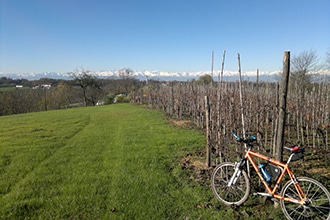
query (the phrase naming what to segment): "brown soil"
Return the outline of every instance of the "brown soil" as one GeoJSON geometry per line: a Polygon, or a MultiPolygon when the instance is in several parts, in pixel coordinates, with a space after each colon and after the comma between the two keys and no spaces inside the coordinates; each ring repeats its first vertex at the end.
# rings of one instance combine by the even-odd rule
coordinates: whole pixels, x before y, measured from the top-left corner
{"type": "Polygon", "coordinates": [[[193,128],[197,126],[192,122],[190,121],[192,120],[181,120],[169,119],[169,120],[174,126],[183,127],[193,128]]]}
{"type": "Polygon", "coordinates": [[[208,185],[207,180],[210,180],[211,176],[212,170],[211,168],[207,167],[206,163],[201,162],[201,160],[202,158],[197,155],[193,156],[194,155],[187,155],[181,159],[181,165],[182,169],[185,169],[191,171],[191,175],[190,178],[202,185],[208,185]]]}

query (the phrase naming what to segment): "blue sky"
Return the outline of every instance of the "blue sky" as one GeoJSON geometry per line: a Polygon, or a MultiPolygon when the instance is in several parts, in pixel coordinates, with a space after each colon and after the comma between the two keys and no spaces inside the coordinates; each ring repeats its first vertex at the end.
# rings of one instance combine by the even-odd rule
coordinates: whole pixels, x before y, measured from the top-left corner
{"type": "Polygon", "coordinates": [[[274,71],[282,68],[283,51],[291,51],[292,56],[303,51],[316,50],[321,63],[330,49],[330,0],[278,0],[274,1],[260,0],[125,0],[0,0],[0,72],[6,73],[43,72],[69,72],[79,67],[95,71],[118,69],[124,67],[136,70],[155,70],[173,72],[189,72],[210,70],[212,50],[215,55],[214,69],[221,69],[222,52],[226,50],[225,70],[237,70],[237,53],[240,53],[242,71],[274,71]]]}

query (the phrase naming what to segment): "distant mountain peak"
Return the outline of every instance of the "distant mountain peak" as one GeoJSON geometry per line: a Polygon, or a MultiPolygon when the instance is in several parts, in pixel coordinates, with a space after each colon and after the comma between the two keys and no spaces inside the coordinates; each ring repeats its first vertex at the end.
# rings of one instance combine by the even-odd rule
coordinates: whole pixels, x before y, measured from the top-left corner
{"type": "MultiPolygon", "coordinates": [[[[132,72],[130,74],[136,78],[142,80],[148,79],[169,81],[173,80],[182,81],[197,79],[201,76],[208,74],[211,75],[211,71],[179,72],[170,72],[155,70],[134,70],[128,69],[132,72]]],[[[61,73],[57,72],[29,73],[4,73],[0,72],[0,77],[5,77],[15,79],[20,79],[22,78],[30,80],[36,80],[42,78],[65,79],[70,79],[70,72],[61,73]]],[[[118,70],[112,70],[90,71],[95,76],[101,78],[116,78],[120,76],[119,74],[121,70],[127,68],[123,68],[118,70]]],[[[282,71],[281,70],[271,71],[259,71],[259,80],[264,81],[275,81],[280,75],[282,71]]],[[[225,70],[223,73],[223,80],[228,81],[234,81],[238,79],[238,71],[231,71],[225,70]]],[[[248,71],[242,73],[243,79],[247,79],[253,81],[257,78],[257,71],[248,71]]],[[[323,75],[330,75],[330,70],[320,70],[314,74],[323,75]]],[[[215,70],[213,73],[213,78],[217,81],[220,74],[220,70],[215,70]]]]}

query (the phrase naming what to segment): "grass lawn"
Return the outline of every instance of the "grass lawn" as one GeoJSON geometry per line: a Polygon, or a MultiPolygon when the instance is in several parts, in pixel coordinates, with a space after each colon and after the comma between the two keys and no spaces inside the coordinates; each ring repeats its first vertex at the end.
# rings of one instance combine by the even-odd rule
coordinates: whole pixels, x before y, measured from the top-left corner
{"type": "Polygon", "coordinates": [[[0,219],[233,219],[237,218],[237,212],[229,208],[222,206],[215,200],[209,187],[198,184],[192,179],[190,171],[183,169],[180,163],[182,157],[204,149],[205,141],[204,136],[201,132],[192,129],[176,127],[170,124],[161,113],[141,107],[128,104],[113,105],[70,109],[0,117],[0,219]]]}

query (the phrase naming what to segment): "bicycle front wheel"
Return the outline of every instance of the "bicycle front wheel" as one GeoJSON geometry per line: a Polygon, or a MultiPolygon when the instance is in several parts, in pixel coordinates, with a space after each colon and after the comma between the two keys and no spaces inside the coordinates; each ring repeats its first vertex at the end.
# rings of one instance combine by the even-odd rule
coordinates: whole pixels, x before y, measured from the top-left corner
{"type": "Polygon", "coordinates": [[[221,202],[228,206],[233,205],[239,206],[246,201],[249,195],[250,191],[250,184],[249,179],[245,171],[243,169],[237,179],[236,183],[229,187],[228,183],[230,179],[233,175],[235,170],[235,163],[226,162],[217,166],[214,170],[211,177],[211,187],[214,194],[217,199],[221,202]]]}
{"type": "MultiPolygon", "coordinates": [[[[330,194],[328,190],[320,183],[312,178],[304,177],[298,177],[297,179],[301,188],[306,196],[306,204],[302,205],[301,204],[297,204],[282,200],[280,202],[283,212],[288,219],[297,219],[301,220],[308,219],[319,219],[330,220],[330,194]]],[[[294,182],[290,179],[284,186],[281,192],[281,196],[289,198],[293,198],[299,200],[300,198],[296,189],[294,182]]]]}

